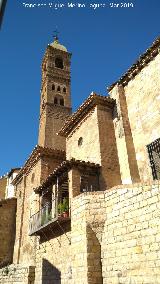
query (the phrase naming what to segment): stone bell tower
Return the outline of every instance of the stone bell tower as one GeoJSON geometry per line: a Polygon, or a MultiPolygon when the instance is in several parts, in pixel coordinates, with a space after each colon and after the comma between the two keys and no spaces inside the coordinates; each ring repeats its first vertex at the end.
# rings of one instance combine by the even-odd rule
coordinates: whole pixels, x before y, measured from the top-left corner
{"type": "Polygon", "coordinates": [[[42,63],[42,75],[41,94],[40,113],[39,136],[38,143],[40,146],[52,148],[60,150],[65,150],[65,139],[57,134],[60,129],[64,123],[71,113],[71,108],[70,85],[70,63],[71,55],[64,46],[59,43],[57,35],[53,43],[49,44],[46,50],[42,63]]]}

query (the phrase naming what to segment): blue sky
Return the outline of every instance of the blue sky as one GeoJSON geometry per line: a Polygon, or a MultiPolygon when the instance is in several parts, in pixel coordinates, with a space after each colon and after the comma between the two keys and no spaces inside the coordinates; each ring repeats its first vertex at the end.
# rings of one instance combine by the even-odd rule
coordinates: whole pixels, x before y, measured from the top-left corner
{"type": "Polygon", "coordinates": [[[111,1],[106,0],[102,1],[68,1],[64,0],[60,1],[53,0],[35,1],[8,0],[0,35],[0,124],[1,128],[0,133],[0,176],[9,171],[13,167],[22,166],[34,147],[37,143],[41,76],[41,61],[47,44],[53,41],[53,32],[58,25],[60,42],[65,45],[72,54],[71,76],[72,84],[72,103],[74,111],[92,91],[106,96],[106,87],[118,79],[152,43],[159,35],[159,22],[160,0],[111,1]],[[135,8],[111,8],[109,4],[114,3],[133,3],[135,8]],[[66,8],[67,3],[85,3],[87,8],[66,8]],[[59,9],[49,8],[48,3],[62,3],[66,7],[59,9]],[[22,3],[39,4],[47,4],[43,7],[26,8],[22,3]],[[92,3],[103,3],[107,7],[94,9],[88,6],[92,3]]]}

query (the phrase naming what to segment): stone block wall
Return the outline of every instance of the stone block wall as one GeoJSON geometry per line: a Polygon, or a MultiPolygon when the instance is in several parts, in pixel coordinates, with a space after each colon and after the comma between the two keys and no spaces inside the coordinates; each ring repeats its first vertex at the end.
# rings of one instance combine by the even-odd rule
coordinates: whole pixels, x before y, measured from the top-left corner
{"type": "Polygon", "coordinates": [[[138,182],[138,177],[140,177],[140,181],[145,182],[153,180],[146,146],[160,137],[160,125],[159,121],[160,113],[160,72],[159,68],[160,62],[160,53],[155,58],[150,61],[134,78],[130,80],[128,84],[124,88],[116,85],[110,93],[111,97],[116,99],[118,115],[114,123],[120,164],[122,180],[122,183],[131,183],[138,182]],[[126,108],[124,110],[124,100],[126,104],[126,108]],[[136,168],[138,165],[138,173],[136,168]]]}
{"type": "Polygon", "coordinates": [[[71,239],[70,222],[66,224],[62,224],[60,228],[57,222],[53,228],[48,228],[48,231],[41,235],[41,238],[37,237],[36,256],[36,271],[35,284],[43,283],[70,284],[72,279],[71,256],[72,252],[70,243],[71,239]]]}
{"type": "Polygon", "coordinates": [[[43,283],[70,284],[87,284],[85,283],[102,284],[101,246],[100,245],[101,241],[105,214],[104,192],[96,192],[94,193],[84,193],[74,198],[73,199],[71,212],[71,229],[70,226],[70,222],[65,224],[61,224],[62,228],[60,228],[56,221],[52,228],[50,227],[43,233],[41,233],[41,237],[36,237],[36,250],[35,263],[36,267],[35,274],[35,284],[43,283]]]}
{"type": "Polygon", "coordinates": [[[34,284],[35,274],[35,267],[33,266],[27,266],[15,265],[11,265],[1,269],[0,270],[0,284],[15,284],[19,283],[24,284],[34,284]]]}
{"type": "Polygon", "coordinates": [[[128,185],[118,186],[104,192],[84,193],[74,198],[72,204],[72,227],[71,234],[72,270],[72,284],[82,283],[84,284],[91,283],[100,284],[103,280],[103,284],[124,284],[128,283],[141,284],[156,284],[160,283],[160,256],[159,252],[160,246],[160,239],[159,235],[160,229],[160,217],[159,213],[160,201],[159,192],[160,194],[160,184],[157,182],[150,184],[139,183],[132,185],[128,185]]]}
{"type": "Polygon", "coordinates": [[[72,222],[71,240],[72,258],[72,283],[74,284],[87,283],[100,284],[102,283],[101,250],[101,245],[100,247],[104,223],[105,213],[104,192],[95,192],[93,193],[84,193],[74,198],[72,205],[72,216],[71,214],[72,222]]]}
{"type": "Polygon", "coordinates": [[[147,181],[150,176],[152,180],[152,178],[149,161],[146,167],[146,162],[148,159],[148,155],[146,145],[152,142],[158,138],[160,138],[160,125],[159,121],[160,115],[160,72],[159,68],[160,62],[160,53],[134,78],[135,79],[130,81],[128,85],[125,88],[125,93],[127,104],[129,117],[132,133],[134,143],[136,152],[138,166],[140,175],[142,180],[147,181]]]}
{"type": "Polygon", "coordinates": [[[12,263],[13,256],[13,252],[15,236],[15,232],[16,214],[16,199],[14,198],[10,199],[8,199],[2,200],[0,202],[0,268],[2,265],[2,268],[5,264],[12,263]]]}
{"type": "MultiPolygon", "coordinates": [[[[49,227],[40,237],[33,237],[35,248],[34,261],[36,267],[34,284],[44,283],[69,284],[124,284],[128,283],[141,284],[160,284],[160,278],[160,215],[159,211],[160,207],[160,185],[158,181],[151,184],[138,183],[133,185],[121,185],[105,191],[97,192],[84,193],[77,196],[72,199],[71,208],[71,227],[69,222],[62,225],[62,228],[55,222],[52,228],[49,227]]],[[[8,282],[8,276],[4,276],[4,283],[11,283],[15,284],[17,282],[8,282]]],[[[20,258],[21,267],[24,267],[24,259],[20,258]]],[[[20,283],[26,284],[28,282],[23,282],[23,278],[20,283]]],[[[0,279],[3,279],[0,271],[0,279]]],[[[19,277],[18,271],[15,277],[19,277]]]]}
{"type": "Polygon", "coordinates": [[[119,283],[124,284],[128,283],[143,284],[141,283],[150,284],[156,284],[160,283],[160,215],[159,211],[160,207],[160,185],[158,182],[151,184],[137,184],[130,186],[113,188],[110,192],[105,191],[106,215],[104,229],[101,247],[102,257],[103,284],[117,284],[119,283]]]}

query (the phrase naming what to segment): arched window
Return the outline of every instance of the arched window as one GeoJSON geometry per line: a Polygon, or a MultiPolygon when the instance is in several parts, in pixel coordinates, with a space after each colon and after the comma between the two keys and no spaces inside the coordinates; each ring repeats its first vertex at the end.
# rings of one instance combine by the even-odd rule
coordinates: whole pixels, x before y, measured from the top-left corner
{"type": "Polygon", "coordinates": [[[61,90],[60,86],[58,86],[57,89],[58,92],[62,91],[61,90]]]}
{"type": "Polygon", "coordinates": [[[62,58],[58,57],[55,59],[55,67],[62,69],[63,69],[63,62],[62,58]]]}
{"type": "Polygon", "coordinates": [[[83,138],[81,136],[78,140],[78,145],[79,147],[82,146],[83,142],[83,138]]]}
{"type": "Polygon", "coordinates": [[[55,97],[54,100],[54,104],[56,104],[57,106],[58,102],[57,97],[55,97]]]}
{"type": "Polygon", "coordinates": [[[63,91],[65,94],[66,92],[66,88],[64,86],[63,91]]]}
{"type": "Polygon", "coordinates": [[[52,84],[52,90],[55,90],[55,86],[56,85],[52,84]]]}
{"type": "Polygon", "coordinates": [[[60,100],[60,105],[64,106],[64,99],[62,97],[60,100]]]}

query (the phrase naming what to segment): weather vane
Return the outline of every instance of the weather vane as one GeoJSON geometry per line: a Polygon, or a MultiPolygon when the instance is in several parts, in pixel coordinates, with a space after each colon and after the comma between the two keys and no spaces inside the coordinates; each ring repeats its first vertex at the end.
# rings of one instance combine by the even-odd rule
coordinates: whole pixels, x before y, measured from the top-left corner
{"type": "Polygon", "coordinates": [[[59,33],[57,25],[56,28],[53,33],[55,33],[53,35],[55,40],[58,40],[58,35],[59,33]]]}

